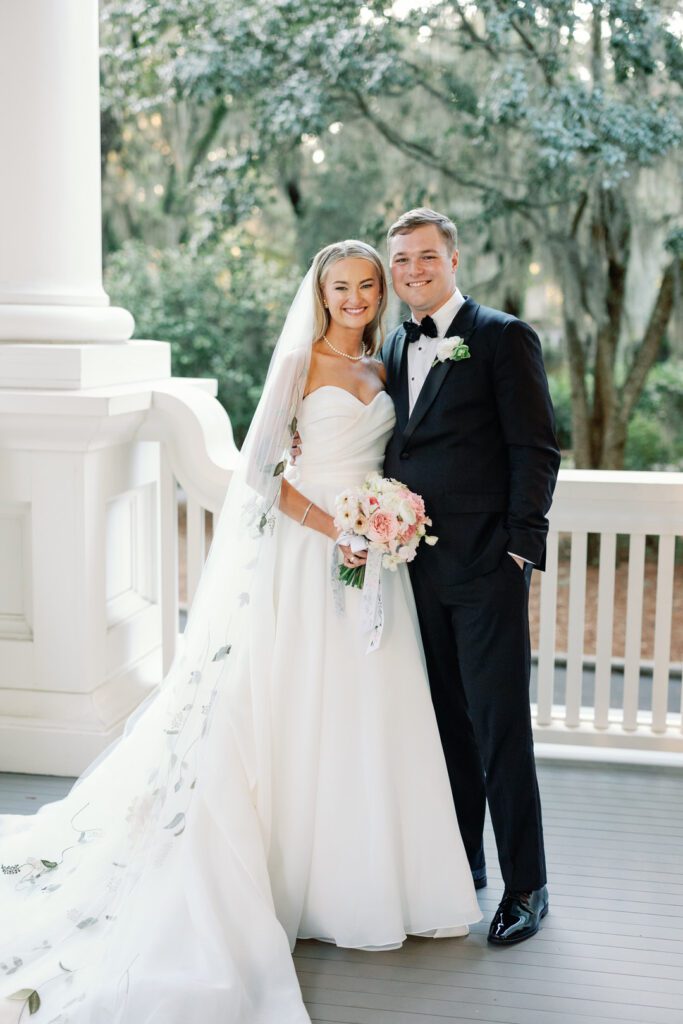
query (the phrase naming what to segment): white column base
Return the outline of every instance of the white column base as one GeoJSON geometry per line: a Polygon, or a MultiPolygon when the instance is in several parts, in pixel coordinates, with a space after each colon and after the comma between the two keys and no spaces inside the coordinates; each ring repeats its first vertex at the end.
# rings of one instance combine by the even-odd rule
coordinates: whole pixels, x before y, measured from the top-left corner
{"type": "Polygon", "coordinates": [[[20,304],[2,303],[0,307],[0,341],[16,342],[93,343],[122,342],[131,338],[134,328],[134,317],[124,308],[106,305],[80,305],[20,304]]]}
{"type": "MultiPolygon", "coordinates": [[[[69,390],[0,390],[0,770],[77,774],[115,737],[129,713],[162,676],[161,562],[167,556],[161,547],[160,454],[157,442],[139,442],[136,435],[149,410],[153,392],[139,383],[107,389],[69,390]]],[[[130,356],[135,346],[124,345],[74,352],[79,357],[111,355],[115,347],[130,356]]],[[[168,359],[168,345],[146,343],[147,357],[168,359]]],[[[29,363],[36,357],[32,346],[25,346],[29,363]]]]}
{"type": "Polygon", "coordinates": [[[126,718],[162,679],[162,654],[160,645],[138,662],[88,695],[63,694],[47,691],[5,691],[2,695],[3,711],[10,708],[12,713],[0,713],[0,743],[2,771],[30,774],[44,774],[71,777],[77,776],[119,736],[126,718]]]}

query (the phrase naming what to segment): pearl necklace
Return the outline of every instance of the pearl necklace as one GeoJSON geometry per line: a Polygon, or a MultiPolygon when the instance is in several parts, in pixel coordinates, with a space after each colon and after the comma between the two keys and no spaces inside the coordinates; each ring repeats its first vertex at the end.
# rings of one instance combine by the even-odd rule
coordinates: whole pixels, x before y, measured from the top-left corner
{"type": "Polygon", "coordinates": [[[325,335],[323,335],[323,340],[328,346],[332,351],[338,355],[348,359],[352,361],[358,361],[362,360],[365,356],[365,351],[362,351],[359,356],[354,356],[344,352],[338,349],[333,345],[329,341],[325,335]]]}

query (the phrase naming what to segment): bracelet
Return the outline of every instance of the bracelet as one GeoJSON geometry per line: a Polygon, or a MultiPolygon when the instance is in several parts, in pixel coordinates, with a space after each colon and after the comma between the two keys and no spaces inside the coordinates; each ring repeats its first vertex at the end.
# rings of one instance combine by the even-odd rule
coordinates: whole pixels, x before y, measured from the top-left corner
{"type": "Polygon", "coordinates": [[[304,525],[307,516],[309,512],[313,505],[313,501],[311,501],[306,508],[300,521],[300,525],[304,525]]]}

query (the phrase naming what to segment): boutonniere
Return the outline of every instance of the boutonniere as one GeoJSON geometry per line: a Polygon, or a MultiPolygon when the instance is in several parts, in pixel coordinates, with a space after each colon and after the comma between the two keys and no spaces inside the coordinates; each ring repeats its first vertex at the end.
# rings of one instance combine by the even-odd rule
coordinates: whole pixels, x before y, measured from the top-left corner
{"type": "Polygon", "coordinates": [[[438,343],[435,357],[432,367],[447,360],[457,361],[470,358],[471,354],[468,346],[460,336],[451,336],[443,339],[438,343]]]}

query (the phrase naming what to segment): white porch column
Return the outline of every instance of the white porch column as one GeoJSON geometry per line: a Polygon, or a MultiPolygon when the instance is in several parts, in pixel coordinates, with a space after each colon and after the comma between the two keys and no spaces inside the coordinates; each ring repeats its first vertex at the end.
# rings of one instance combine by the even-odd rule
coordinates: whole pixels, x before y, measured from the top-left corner
{"type": "Polygon", "coordinates": [[[0,0],[0,770],[76,774],[116,735],[127,715],[162,675],[161,568],[168,554],[161,549],[160,452],[155,440],[140,442],[137,431],[146,421],[154,388],[170,381],[170,346],[160,341],[129,341],[134,327],[131,313],[111,306],[102,286],[97,0],[0,0]]]}
{"type": "Polygon", "coordinates": [[[97,0],[0,0],[0,301],[0,341],[113,342],[128,340],[133,332],[133,317],[125,310],[111,306],[102,286],[101,239],[98,17],[97,0]]]}

